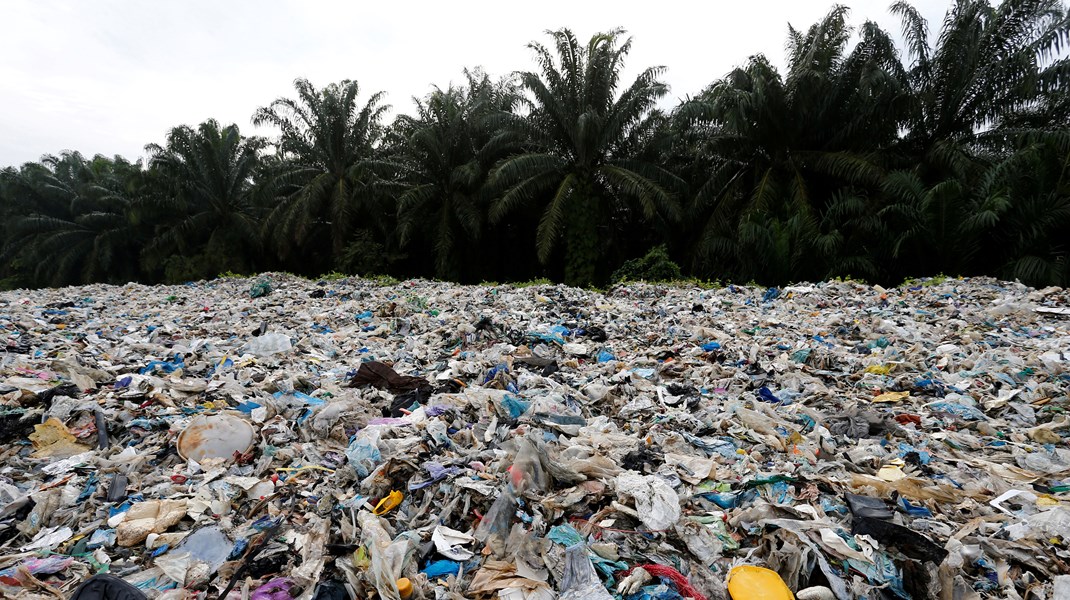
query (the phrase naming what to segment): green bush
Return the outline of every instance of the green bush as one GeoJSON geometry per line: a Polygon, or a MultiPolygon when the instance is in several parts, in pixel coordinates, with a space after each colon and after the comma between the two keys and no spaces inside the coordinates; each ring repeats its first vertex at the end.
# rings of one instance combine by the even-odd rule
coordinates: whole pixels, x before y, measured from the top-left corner
{"type": "Polygon", "coordinates": [[[351,241],[346,247],[339,263],[340,270],[345,273],[366,276],[385,274],[389,267],[386,249],[368,230],[361,229],[354,233],[351,241]]]}
{"type": "Polygon", "coordinates": [[[169,284],[177,284],[210,278],[210,272],[218,272],[212,270],[206,265],[207,259],[204,255],[189,257],[178,255],[174,255],[167,258],[163,263],[164,281],[169,284]]]}
{"type": "Polygon", "coordinates": [[[613,282],[635,281],[662,282],[682,279],[681,268],[669,256],[666,245],[659,245],[649,250],[646,255],[641,258],[628,260],[612,274],[613,282]]]}
{"type": "Polygon", "coordinates": [[[527,281],[516,282],[511,285],[517,288],[523,288],[536,286],[553,285],[552,281],[546,278],[537,278],[527,281]]]}

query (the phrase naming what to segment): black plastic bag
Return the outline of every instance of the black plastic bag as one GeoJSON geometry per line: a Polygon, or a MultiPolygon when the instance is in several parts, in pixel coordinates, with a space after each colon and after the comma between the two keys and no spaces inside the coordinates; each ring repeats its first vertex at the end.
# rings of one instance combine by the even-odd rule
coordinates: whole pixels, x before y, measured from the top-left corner
{"type": "Polygon", "coordinates": [[[134,586],[119,578],[108,574],[97,574],[88,579],[76,588],[69,600],[147,600],[147,596],[134,586]]]}

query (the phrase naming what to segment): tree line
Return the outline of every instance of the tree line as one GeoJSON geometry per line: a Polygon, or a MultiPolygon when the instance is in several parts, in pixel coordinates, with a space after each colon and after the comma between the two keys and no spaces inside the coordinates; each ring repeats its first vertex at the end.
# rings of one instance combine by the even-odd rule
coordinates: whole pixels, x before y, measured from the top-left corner
{"type": "Polygon", "coordinates": [[[383,92],[367,93],[350,79],[319,88],[299,78],[292,93],[256,110],[251,121],[279,132],[272,139],[242,134],[237,125],[210,121],[171,129],[162,144],[149,144],[147,162],[66,152],[0,171],[3,244],[0,277],[9,286],[54,286],[94,282],[178,282],[232,273],[280,270],[311,276],[332,272],[429,277],[465,282],[518,281],[541,277],[583,286],[650,274],[620,266],[674,262],[686,277],[772,284],[846,276],[893,284],[914,276],[987,274],[1037,285],[1070,285],[1070,59],[1070,15],[1059,0],[955,0],[930,44],[929,26],[912,5],[900,0],[889,8],[903,23],[898,39],[871,21],[852,28],[842,5],[805,30],[789,29],[784,73],[759,54],[669,110],[659,107],[668,93],[661,67],[646,68],[629,82],[620,79],[632,42],[620,28],[580,41],[569,29],[547,32],[546,42],[532,42],[533,67],[496,80],[479,70],[465,70],[463,83],[434,90],[390,122],[383,92]]]}

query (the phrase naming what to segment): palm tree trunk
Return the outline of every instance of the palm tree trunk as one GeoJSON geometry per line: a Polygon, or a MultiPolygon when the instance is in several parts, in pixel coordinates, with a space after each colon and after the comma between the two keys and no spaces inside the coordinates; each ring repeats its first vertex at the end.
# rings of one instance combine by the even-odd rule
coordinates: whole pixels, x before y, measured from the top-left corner
{"type": "Polygon", "coordinates": [[[570,286],[585,287],[594,283],[597,270],[597,264],[600,253],[600,245],[597,236],[597,197],[592,193],[591,184],[586,184],[579,188],[580,193],[573,196],[566,226],[566,252],[565,281],[570,286]]]}

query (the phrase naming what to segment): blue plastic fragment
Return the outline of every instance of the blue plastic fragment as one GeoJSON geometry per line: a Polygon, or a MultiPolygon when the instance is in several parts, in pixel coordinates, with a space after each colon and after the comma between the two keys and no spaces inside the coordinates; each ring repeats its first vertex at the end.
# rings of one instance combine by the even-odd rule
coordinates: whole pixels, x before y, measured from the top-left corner
{"type": "Polygon", "coordinates": [[[473,568],[461,562],[450,560],[442,559],[428,562],[421,570],[430,579],[443,577],[451,575],[456,575],[460,570],[469,571],[473,568]]]}
{"type": "Polygon", "coordinates": [[[900,505],[908,515],[920,517],[932,517],[933,513],[926,507],[918,505],[913,505],[904,497],[900,496],[900,505]]]}
{"type": "Polygon", "coordinates": [[[227,558],[227,560],[236,560],[242,557],[249,544],[249,540],[243,538],[236,541],[230,553],[227,558]]]}
{"type": "Polygon", "coordinates": [[[763,386],[756,391],[760,400],[765,402],[784,405],[789,405],[792,403],[790,398],[779,398],[770,390],[765,386],[763,386]]]}
{"type": "Polygon", "coordinates": [[[176,353],[171,361],[152,361],[146,366],[139,370],[139,374],[146,374],[154,372],[162,372],[168,374],[180,369],[185,368],[184,360],[181,354],[176,353]]]}
{"type": "Polygon", "coordinates": [[[503,397],[502,405],[508,412],[511,418],[515,419],[518,418],[526,412],[531,407],[531,402],[526,401],[508,394],[503,397]]]}

